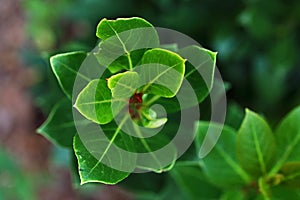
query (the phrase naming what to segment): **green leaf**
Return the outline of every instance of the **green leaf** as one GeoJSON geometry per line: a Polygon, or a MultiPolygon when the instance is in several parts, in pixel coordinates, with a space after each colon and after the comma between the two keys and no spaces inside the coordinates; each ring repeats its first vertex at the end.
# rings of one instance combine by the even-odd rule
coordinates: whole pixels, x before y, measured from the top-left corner
{"type": "Polygon", "coordinates": [[[185,70],[185,60],[177,54],[167,50],[156,48],[147,51],[144,55],[142,59],[142,67],[136,70],[140,76],[141,84],[146,84],[141,91],[144,93],[148,93],[156,95],[163,97],[170,98],[176,95],[182,83],[185,70]]]}
{"type": "Polygon", "coordinates": [[[300,129],[299,125],[300,117],[300,107],[297,107],[288,114],[277,127],[275,137],[276,135],[276,141],[278,145],[278,153],[279,157],[278,161],[274,167],[272,169],[270,173],[272,175],[276,174],[277,172],[282,166],[285,162],[292,161],[300,161],[300,129]]]}
{"type": "MultiPolygon", "coordinates": [[[[107,85],[107,82],[101,79],[97,79],[99,80],[92,80],[80,93],[77,98],[74,106],[83,116],[92,121],[99,124],[105,124],[110,122],[114,117],[112,111],[111,105],[112,101],[112,97],[111,92],[107,85]]],[[[114,101],[119,102],[123,105],[126,103],[123,99],[114,99],[114,101]]]]}
{"type": "Polygon", "coordinates": [[[248,172],[255,177],[266,174],[272,165],[275,152],[276,148],[276,143],[272,131],[266,121],[261,117],[257,114],[247,109],[246,110],[246,114],[241,126],[238,132],[237,145],[237,156],[240,163],[243,168],[248,172]]]}
{"type": "Polygon", "coordinates": [[[86,76],[82,74],[78,74],[78,71],[81,65],[86,58],[87,56],[88,55],[84,52],[70,52],[72,53],[67,53],[55,55],[50,58],[50,63],[53,71],[62,89],[68,98],[71,99],[72,97],[72,93],[74,84],[77,74],[84,82],[88,82],[90,81],[89,77],[86,76]]]}
{"type": "MultiPolygon", "coordinates": [[[[221,125],[213,123],[205,122],[199,122],[197,125],[196,138],[195,140],[198,152],[199,152],[207,133],[209,127],[214,131],[210,133],[212,133],[222,131],[217,143],[209,154],[201,160],[201,165],[205,174],[211,182],[218,186],[222,188],[230,188],[238,186],[242,186],[248,184],[251,180],[249,176],[239,165],[236,159],[235,151],[234,151],[236,143],[236,131],[226,126],[222,127],[221,125]]],[[[209,139],[205,142],[216,139],[214,135],[208,135],[209,139]]]]}
{"type": "Polygon", "coordinates": [[[128,71],[127,72],[121,73],[119,73],[110,77],[108,80],[108,87],[111,91],[114,98],[123,98],[125,99],[131,97],[135,92],[137,88],[138,84],[139,77],[137,73],[136,72],[128,71]]]}
{"type": "MultiPolygon", "coordinates": [[[[74,138],[74,150],[78,161],[80,180],[81,180],[81,184],[83,184],[91,182],[98,182],[106,184],[115,184],[126,178],[130,173],[117,170],[107,166],[101,162],[103,161],[95,158],[85,146],[82,142],[80,137],[77,134],[74,138]]],[[[100,142],[95,141],[96,145],[100,142]]]]}
{"type": "Polygon", "coordinates": [[[197,200],[218,199],[219,195],[220,197],[221,192],[220,190],[209,183],[203,173],[199,165],[193,163],[185,162],[177,162],[177,163],[174,168],[170,171],[170,174],[176,183],[178,188],[182,191],[182,193],[186,195],[186,199],[197,200]]]}
{"type": "Polygon", "coordinates": [[[105,66],[108,66],[108,68],[112,73],[116,73],[122,69],[130,70],[139,63],[144,53],[147,49],[152,48],[158,47],[159,41],[157,33],[154,27],[150,23],[143,19],[136,17],[131,18],[119,18],[115,20],[110,20],[104,19],[100,21],[98,25],[96,34],[102,41],[99,47],[99,51],[96,53],[99,63],[105,66]]]}
{"type": "Polygon", "coordinates": [[[61,146],[71,148],[73,143],[73,138],[76,133],[76,129],[74,123],[72,112],[72,106],[71,101],[67,99],[63,99],[63,100],[56,104],[52,110],[47,120],[39,127],[37,131],[44,136],[54,143],[61,146]]]}
{"type": "Polygon", "coordinates": [[[299,188],[300,184],[300,163],[299,161],[297,162],[289,162],[284,164],[280,170],[280,175],[281,173],[284,177],[282,179],[283,184],[289,186],[296,187],[294,188],[299,188]]]}

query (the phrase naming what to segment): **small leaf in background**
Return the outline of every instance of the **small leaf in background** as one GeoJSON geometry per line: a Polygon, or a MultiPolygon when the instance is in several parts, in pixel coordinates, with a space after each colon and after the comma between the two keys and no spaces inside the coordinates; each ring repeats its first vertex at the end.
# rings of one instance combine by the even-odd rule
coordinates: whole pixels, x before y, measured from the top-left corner
{"type": "Polygon", "coordinates": [[[284,175],[283,176],[282,180],[282,184],[285,185],[290,186],[295,188],[299,188],[300,184],[300,162],[287,162],[289,163],[285,163],[280,170],[280,174],[284,175]]]}
{"type": "Polygon", "coordinates": [[[162,97],[170,98],[176,95],[182,83],[185,70],[185,60],[177,54],[167,50],[157,48],[146,51],[142,59],[142,66],[136,70],[140,76],[141,84],[145,85],[142,90],[143,93],[148,93],[158,95],[162,97]]]}
{"type": "Polygon", "coordinates": [[[108,87],[111,91],[113,98],[124,98],[125,101],[127,97],[128,98],[131,97],[135,92],[137,88],[138,84],[139,77],[137,73],[136,72],[128,71],[127,72],[121,73],[119,73],[110,77],[108,80],[108,87]]]}
{"type": "Polygon", "coordinates": [[[191,164],[188,163],[190,162],[178,162],[175,166],[170,172],[171,177],[173,178],[177,186],[182,192],[182,193],[186,195],[185,198],[187,199],[194,200],[198,200],[217,199],[221,195],[221,191],[217,188],[209,183],[199,165],[191,164]]]}
{"type": "Polygon", "coordinates": [[[293,110],[285,117],[284,117],[282,121],[279,125],[276,130],[276,139],[278,146],[279,157],[280,156],[277,166],[278,165],[279,168],[284,162],[291,161],[300,161],[300,128],[299,124],[300,120],[300,107],[298,107],[293,110]]]}
{"type": "MultiPolygon", "coordinates": [[[[111,107],[112,97],[111,92],[107,86],[107,82],[101,79],[97,79],[99,80],[94,80],[90,82],[89,83],[81,92],[78,96],[75,103],[75,107],[83,116],[92,121],[99,124],[105,124],[110,122],[114,118],[111,107]]],[[[120,99],[120,102],[125,103],[123,99],[120,99]]],[[[114,99],[114,101],[118,101],[118,99],[114,99]]]]}
{"type": "Polygon", "coordinates": [[[48,118],[41,126],[37,131],[44,136],[54,143],[61,146],[71,148],[73,143],[73,138],[76,133],[76,130],[72,113],[72,105],[71,101],[67,99],[62,99],[59,103],[55,105],[50,114],[48,118]]]}
{"type": "MultiPolygon", "coordinates": [[[[70,52],[72,53],[67,53],[55,55],[50,58],[50,63],[53,71],[62,89],[69,99],[73,98],[72,97],[72,93],[75,80],[77,76],[78,71],[81,65],[86,58],[87,54],[83,52],[70,52]]],[[[90,79],[84,75],[80,74],[79,73],[80,78],[87,83],[91,80],[90,79]]]]}
{"type": "MultiPolygon", "coordinates": [[[[199,122],[197,125],[196,137],[195,141],[198,153],[203,143],[205,137],[207,133],[208,128],[211,128],[217,132],[222,130],[222,132],[218,141],[211,152],[205,157],[200,161],[203,168],[204,174],[208,177],[209,181],[222,188],[234,188],[234,187],[247,185],[251,180],[249,176],[239,165],[236,159],[235,151],[234,151],[236,143],[236,131],[226,126],[222,127],[221,125],[207,122],[199,122]]],[[[211,140],[216,139],[211,135],[207,135],[211,140]]]]}
{"type": "Polygon", "coordinates": [[[267,122],[261,117],[257,114],[247,109],[246,110],[246,114],[238,133],[236,149],[237,149],[237,155],[239,162],[244,169],[253,176],[256,177],[260,175],[266,174],[272,165],[275,153],[276,147],[275,139],[271,130],[267,122]]]}
{"type": "MultiPolygon", "coordinates": [[[[74,149],[78,162],[79,172],[81,183],[82,184],[88,183],[91,182],[98,182],[106,184],[115,184],[126,178],[130,173],[117,170],[107,166],[101,162],[103,161],[95,158],[82,142],[80,137],[77,134],[74,138],[74,149]]],[[[129,162],[127,161],[121,160],[120,162],[129,162]]],[[[107,159],[111,159],[109,158],[104,158],[107,159]]],[[[98,144],[97,140],[96,143],[98,144]]]]}
{"type": "Polygon", "coordinates": [[[99,63],[105,66],[108,66],[108,68],[112,73],[116,73],[122,69],[130,70],[139,63],[145,51],[150,48],[154,48],[159,46],[159,39],[157,33],[155,29],[150,23],[143,19],[136,17],[131,18],[119,18],[115,20],[110,20],[104,19],[100,21],[98,25],[96,34],[102,41],[99,46],[99,50],[96,54],[99,63]]]}

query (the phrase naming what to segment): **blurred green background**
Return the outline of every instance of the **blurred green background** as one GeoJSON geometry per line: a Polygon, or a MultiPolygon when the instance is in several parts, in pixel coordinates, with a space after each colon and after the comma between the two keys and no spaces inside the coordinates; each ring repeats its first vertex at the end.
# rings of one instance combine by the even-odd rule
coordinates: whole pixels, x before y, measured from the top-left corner
{"type": "MultiPolygon", "coordinates": [[[[114,19],[118,17],[127,17],[138,16],[146,19],[155,26],[177,30],[191,37],[207,48],[218,52],[217,65],[225,81],[231,85],[228,95],[228,124],[238,127],[244,108],[248,107],[266,116],[273,125],[290,110],[300,103],[300,44],[300,1],[296,0],[285,1],[281,0],[229,0],[225,1],[215,0],[143,0],[30,0],[0,0],[0,104],[0,200],[25,199],[131,199],[138,194],[115,187],[93,185],[81,187],[76,187],[71,177],[69,167],[71,152],[55,147],[42,137],[36,134],[35,130],[45,119],[53,105],[63,96],[49,67],[49,57],[56,53],[78,50],[91,50],[97,42],[95,32],[97,23],[103,18],[114,19]]],[[[144,199],[154,199],[151,193],[158,192],[160,200],[170,196],[170,191],[177,191],[176,186],[171,179],[166,178],[162,175],[151,174],[134,177],[122,185],[144,182],[151,179],[153,183],[142,184],[144,199]]],[[[136,188],[138,184],[133,184],[132,188],[136,188]]],[[[182,198],[178,193],[177,198],[182,198]]]]}

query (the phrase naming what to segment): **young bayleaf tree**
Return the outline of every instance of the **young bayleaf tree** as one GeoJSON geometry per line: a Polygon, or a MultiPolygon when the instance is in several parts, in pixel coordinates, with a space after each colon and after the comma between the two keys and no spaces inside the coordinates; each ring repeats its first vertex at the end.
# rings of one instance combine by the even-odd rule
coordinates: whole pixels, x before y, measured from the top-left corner
{"type": "MultiPolygon", "coordinates": [[[[174,48],[172,52],[168,45],[161,45],[156,29],[148,22],[142,18],[135,17],[112,20],[103,19],[98,24],[96,34],[100,41],[96,48],[91,52],[74,52],[58,54],[50,58],[51,67],[66,98],[57,103],[46,121],[37,131],[58,145],[72,149],[75,153],[78,163],[78,171],[81,183],[96,182],[107,184],[116,184],[124,179],[134,172],[145,172],[150,171],[159,173],[171,170],[176,160],[181,154],[176,146],[172,141],[179,127],[182,110],[197,107],[208,96],[213,84],[214,71],[216,60],[216,53],[198,46],[190,46],[180,49],[174,48]],[[195,94],[194,101],[188,96],[189,101],[183,104],[178,101],[177,96],[187,90],[184,81],[188,81],[195,94]],[[199,72],[199,68],[204,70],[209,78],[205,80],[199,72]],[[191,52],[195,58],[187,59],[191,52]]],[[[197,118],[189,121],[192,125],[194,120],[200,120],[197,118]]],[[[193,128],[189,128],[192,133],[193,128]]]]}

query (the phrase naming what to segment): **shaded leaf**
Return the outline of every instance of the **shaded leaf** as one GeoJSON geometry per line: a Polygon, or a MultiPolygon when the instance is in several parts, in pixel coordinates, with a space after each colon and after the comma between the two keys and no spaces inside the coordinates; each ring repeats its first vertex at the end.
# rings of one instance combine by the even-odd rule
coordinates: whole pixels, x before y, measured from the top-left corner
{"type": "Polygon", "coordinates": [[[212,88],[214,81],[214,73],[216,65],[216,53],[200,47],[192,45],[179,50],[179,55],[188,60],[185,64],[185,72],[184,79],[190,84],[182,84],[178,93],[178,95],[182,96],[183,98],[184,105],[178,106],[176,98],[169,99],[161,98],[157,100],[157,103],[164,105],[168,112],[174,112],[184,109],[192,107],[203,101],[209,94],[212,88]],[[196,95],[196,99],[190,98],[191,94],[196,95]]]}
{"type": "Polygon", "coordinates": [[[258,176],[264,174],[266,174],[272,165],[275,152],[276,148],[276,143],[272,131],[266,121],[261,117],[257,114],[247,109],[246,110],[246,114],[241,126],[238,132],[237,145],[237,156],[240,163],[243,168],[253,176],[258,176]]]}
{"type": "MultiPolygon", "coordinates": [[[[209,93],[212,88],[214,79],[214,73],[216,65],[216,59],[217,53],[211,51],[204,48],[198,46],[192,45],[179,50],[179,54],[188,61],[186,67],[186,71],[184,77],[190,83],[194,90],[197,96],[199,104],[207,97],[209,93]]],[[[193,104],[189,106],[194,106],[193,104]]],[[[184,90],[185,88],[181,88],[184,90]]]]}
{"type": "Polygon", "coordinates": [[[88,183],[91,182],[98,182],[106,184],[115,184],[119,182],[128,176],[131,173],[117,170],[107,166],[101,162],[103,161],[93,156],[90,152],[92,151],[87,150],[85,146],[82,142],[80,137],[77,134],[74,138],[74,149],[78,162],[79,172],[81,183],[82,184],[88,183]]]}
{"type": "Polygon", "coordinates": [[[204,175],[202,170],[201,169],[199,164],[197,165],[193,164],[189,164],[189,162],[177,162],[177,163],[174,168],[170,171],[170,174],[176,183],[177,186],[182,192],[185,196],[186,199],[197,200],[201,200],[216,199],[220,196],[221,192],[219,189],[209,183],[204,175]]]}
{"type": "MultiPolygon", "coordinates": [[[[205,122],[199,122],[197,125],[196,140],[195,140],[198,152],[203,144],[204,139],[207,133],[209,126],[214,132],[222,131],[222,132],[218,141],[210,153],[205,157],[201,161],[201,167],[203,164],[203,171],[210,181],[216,185],[222,188],[227,188],[245,185],[249,183],[251,180],[248,174],[241,168],[236,159],[235,151],[234,151],[236,143],[236,131],[226,126],[222,127],[221,125],[213,123],[205,122]]],[[[215,136],[212,134],[208,136],[210,140],[216,140],[215,136]]]]}
{"type": "Polygon", "coordinates": [[[73,143],[73,138],[76,133],[76,130],[73,118],[72,111],[72,106],[71,101],[67,99],[63,99],[63,100],[56,104],[49,115],[47,120],[41,125],[37,131],[44,136],[54,143],[61,146],[71,148],[73,143]]]}
{"type": "Polygon", "coordinates": [[[300,162],[287,162],[289,163],[285,163],[280,170],[280,172],[283,176],[283,180],[282,180],[284,185],[293,186],[291,187],[299,188],[300,186],[300,162]]]}
{"type": "MultiPolygon", "coordinates": [[[[53,71],[62,89],[69,99],[73,98],[72,97],[72,93],[75,80],[78,73],[78,71],[82,63],[88,55],[84,52],[70,52],[72,53],[67,53],[55,55],[50,58],[50,63],[53,71]]],[[[79,74],[79,76],[84,82],[88,82],[90,81],[89,77],[86,76],[82,74],[79,74]]]]}

